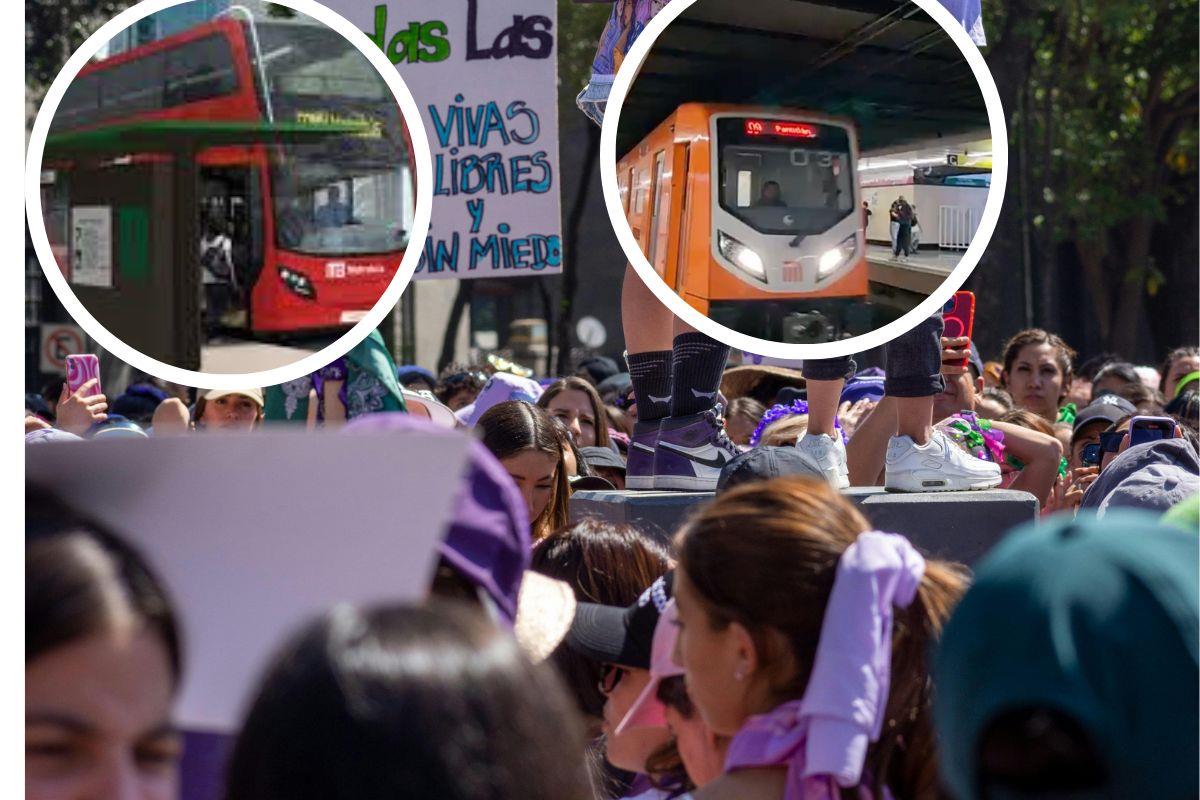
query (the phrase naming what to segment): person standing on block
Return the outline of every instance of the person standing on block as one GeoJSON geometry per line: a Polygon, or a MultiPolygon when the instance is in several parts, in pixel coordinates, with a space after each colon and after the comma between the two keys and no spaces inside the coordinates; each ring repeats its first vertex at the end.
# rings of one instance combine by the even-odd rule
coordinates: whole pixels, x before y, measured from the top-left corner
{"type": "MultiPolygon", "coordinates": [[[[897,434],[889,440],[885,463],[885,488],[892,491],[945,491],[992,488],[1000,484],[1000,466],[973,457],[933,427],[933,400],[946,387],[941,372],[941,338],[944,328],[944,319],[938,313],[885,345],[886,370],[885,395],[897,401],[897,434]]],[[[845,380],[855,375],[856,365],[852,356],[806,361],[802,369],[807,385],[809,412],[808,428],[795,444],[810,467],[836,488],[849,487],[845,445],[835,425],[836,412],[845,380]]]]}

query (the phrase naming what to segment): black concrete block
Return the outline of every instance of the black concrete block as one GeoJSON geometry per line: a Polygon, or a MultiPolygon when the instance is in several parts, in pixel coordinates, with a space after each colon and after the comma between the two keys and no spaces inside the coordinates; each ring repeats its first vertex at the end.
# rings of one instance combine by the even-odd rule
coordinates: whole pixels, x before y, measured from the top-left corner
{"type": "MultiPolygon", "coordinates": [[[[927,493],[891,493],[877,487],[854,487],[843,494],[857,506],[877,529],[904,534],[927,555],[973,564],[1012,528],[1037,519],[1038,504],[1034,496],[1024,492],[1005,490],[927,493]]],[[[581,491],[572,496],[570,505],[572,521],[587,517],[597,517],[617,522],[627,522],[667,542],[686,518],[712,497],[712,493],[699,492],[603,491],[581,491]]]]}

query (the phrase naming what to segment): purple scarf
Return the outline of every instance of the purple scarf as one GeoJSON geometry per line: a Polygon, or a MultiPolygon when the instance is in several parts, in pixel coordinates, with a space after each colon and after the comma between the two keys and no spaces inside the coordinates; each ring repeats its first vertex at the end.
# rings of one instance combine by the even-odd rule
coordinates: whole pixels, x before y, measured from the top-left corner
{"type": "Polygon", "coordinates": [[[726,761],[726,771],[752,767],[785,766],[788,774],[783,800],[837,800],[839,787],[860,787],[859,797],[873,797],[863,784],[863,763],[870,743],[878,740],[886,713],[889,688],[893,606],[906,607],[912,602],[924,573],[925,560],[903,536],[869,531],[860,535],[840,557],[834,585],[823,621],[812,673],[803,698],[785,703],[768,713],[751,717],[731,741],[726,761]]]}

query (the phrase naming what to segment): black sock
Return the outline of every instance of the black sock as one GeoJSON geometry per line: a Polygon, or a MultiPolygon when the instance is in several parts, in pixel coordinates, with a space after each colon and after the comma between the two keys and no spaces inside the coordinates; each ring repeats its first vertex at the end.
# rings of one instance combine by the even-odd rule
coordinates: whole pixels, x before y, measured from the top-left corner
{"type": "Polygon", "coordinates": [[[675,417],[698,413],[712,408],[717,403],[717,394],[730,351],[729,347],[697,331],[677,335],[673,341],[672,392],[671,415],[675,417]]]}
{"type": "Polygon", "coordinates": [[[672,406],[672,351],[666,350],[626,354],[626,359],[636,402],[639,422],[650,422],[659,420],[670,415],[672,406]]]}

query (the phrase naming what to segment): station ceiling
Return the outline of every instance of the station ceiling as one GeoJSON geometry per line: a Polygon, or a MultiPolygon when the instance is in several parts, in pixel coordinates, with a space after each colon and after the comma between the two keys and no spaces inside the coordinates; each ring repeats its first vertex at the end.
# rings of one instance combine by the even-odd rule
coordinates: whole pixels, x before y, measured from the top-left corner
{"type": "Polygon", "coordinates": [[[935,144],[938,139],[987,130],[988,122],[982,94],[967,62],[949,35],[915,3],[892,0],[699,0],[669,24],[650,51],[621,111],[617,146],[618,156],[624,154],[683,102],[723,102],[801,108],[849,117],[858,123],[860,151],[864,153],[911,143],[935,144]]]}

